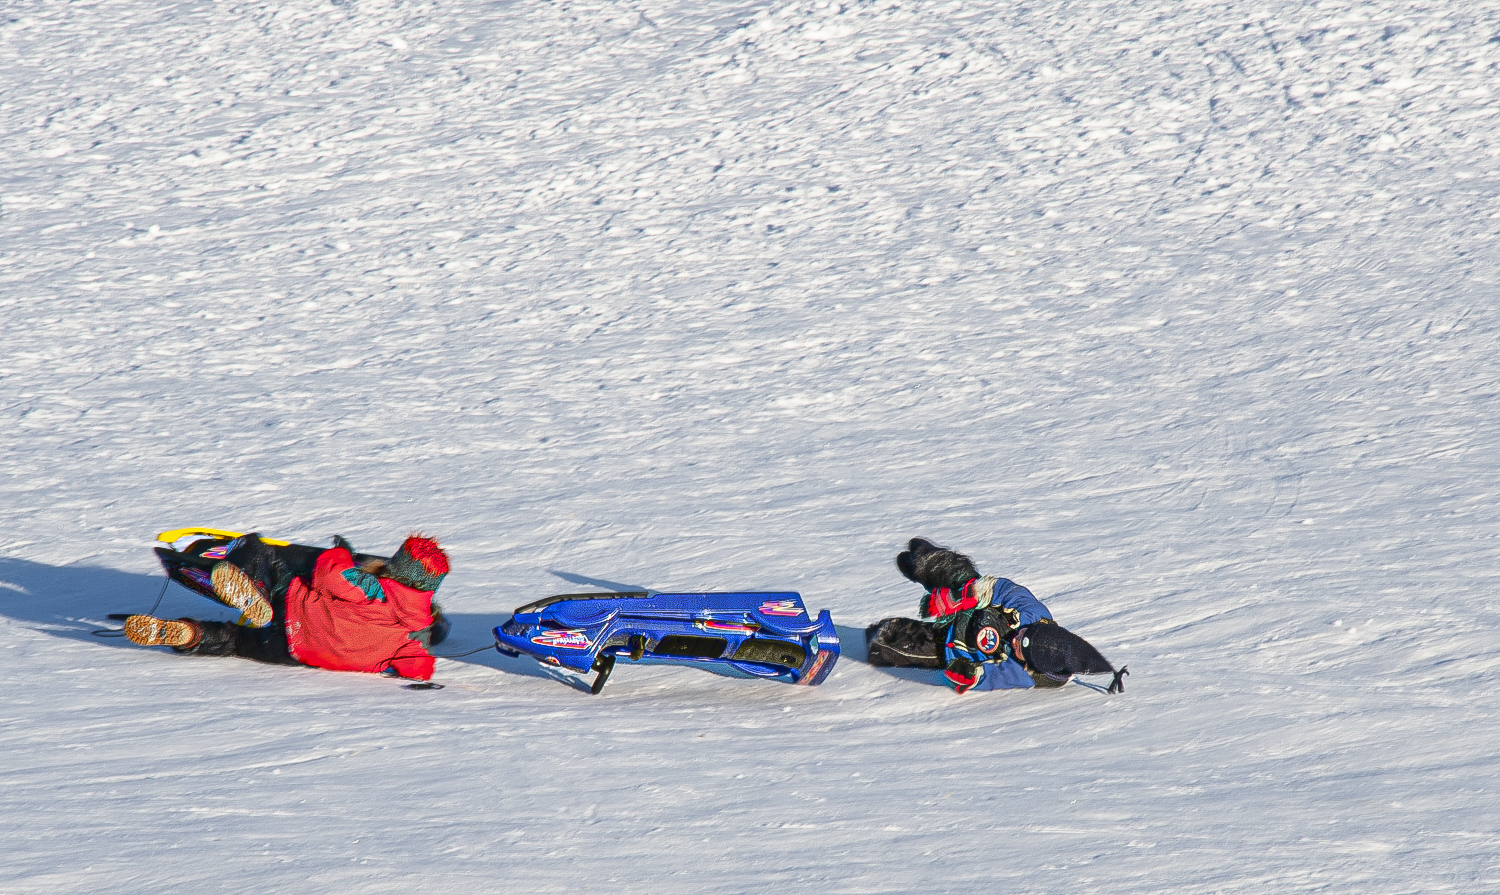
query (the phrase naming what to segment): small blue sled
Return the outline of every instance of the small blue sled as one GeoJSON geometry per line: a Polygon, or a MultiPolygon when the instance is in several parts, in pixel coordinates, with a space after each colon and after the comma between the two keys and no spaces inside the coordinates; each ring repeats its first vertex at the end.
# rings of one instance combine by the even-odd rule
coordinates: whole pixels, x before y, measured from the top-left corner
{"type": "Polygon", "coordinates": [[[494,629],[497,651],[515,657],[525,653],[543,663],[597,675],[590,689],[595,695],[601,691],[620,656],[635,661],[727,667],[749,675],[814,686],[826,679],[839,657],[839,639],[827,609],[811,620],[798,593],[673,593],[627,592],[555,595],[517,608],[512,619],[494,629]]]}

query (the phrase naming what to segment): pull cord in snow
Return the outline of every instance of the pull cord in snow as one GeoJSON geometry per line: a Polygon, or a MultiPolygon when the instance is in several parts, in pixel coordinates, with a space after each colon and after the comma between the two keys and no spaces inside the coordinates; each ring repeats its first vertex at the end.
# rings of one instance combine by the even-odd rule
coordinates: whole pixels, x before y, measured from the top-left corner
{"type": "MultiPolygon", "coordinates": [[[[154,616],[156,611],[163,599],[166,590],[171,582],[171,578],[166,578],[152,608],[144,613],[135,613],[127,614],[113,613],[106,616],[111,620],[124,620],[133,614],[139,614],[154,616]]],[[[93,636],[102,637],[122,637],[126,635],[123,629],[109,629],[96,629],[90,632],[93,636]]]]}
{"type": "Polygon", "coordinates": [[[1110,694],[1123,693],[1123,683],[1122,678],[1128,675],[1128,667],[1122,666],[1119,670],[1114,673],[1113,679],[1106,692],[1110,694]]]}
{"type": "MultiPolygon", "coordinates": [[[[445,685],[431,681],[414,681],[404,685],[403,689],[414,690],[434,690],[443,689],[445,685]]],[[[432,658],[454,659],[464,657],[495,648],[495,644],[491,644],[458,654],[432,654],[432,658]]],[[[400,673],[394,668],[394,663],[399,657],[393,656],[384,661],[385,668],[379,673],[383,675],[400,678],[400,673]]]]}

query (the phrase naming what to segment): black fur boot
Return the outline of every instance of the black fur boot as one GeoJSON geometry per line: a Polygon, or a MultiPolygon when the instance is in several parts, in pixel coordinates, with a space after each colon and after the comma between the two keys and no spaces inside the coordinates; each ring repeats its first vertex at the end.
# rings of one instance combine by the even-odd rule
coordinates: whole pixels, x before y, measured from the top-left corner
{"type": "Polygon", "coordinates": [[[898,568],[905,577],[919,584],[929,591],[941,588],[949,588],[956,591],[969,581],[980,576],[968,556],[933,544],[921,538],[912,538],[907,551],[899,554],[896,561],[898,568]]]}
{"type": "Polygon", "coordinates": [[[867,660],[870,665],[892,667],[944,668],[946,663],[944,657],[944,628],[912,619],[899,617],[886,619],[868,628],[866,632],[867,660]]]}

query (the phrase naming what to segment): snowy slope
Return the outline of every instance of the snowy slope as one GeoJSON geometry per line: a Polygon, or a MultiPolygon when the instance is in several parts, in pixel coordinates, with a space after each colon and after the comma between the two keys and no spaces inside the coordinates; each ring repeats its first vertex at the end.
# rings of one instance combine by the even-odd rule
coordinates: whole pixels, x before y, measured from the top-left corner
{"type": "MultiPolygon", "coordinates": [[[[0,892],[629,890],[633,892],[1480,892],[1500,889],[1500,605],[1500,121],[1500,3],[961,3],[185,2],[17,0],[0,8],[0,631],[11,679],[0,708],[0,892]],[[585,585],[798,590],[849,633],[917,602],[891,559],[917,533],[969,551],[983,571],[1020,580],[1131,675],[1120,699],[1088,689],[954,696],[929,676],[870,668],[852,642],[831,680],[814,689],[623,665],[598,698],[531,663],[488,653],[438,663],[444,691],[417,693],[373,677],[181,657],[89,635],[110,612],[148,610],[162,581],[149,547],[155,532],[187,524],[222,525],[324,544],[336,531],[375,551],[419,527],[442,538],[456,564],[440,596],[458,619],[449,654],[479,647],[514,605],[585,585]]],[[[177,588],[162,613],[215,615],[214,606],[177,588]]]]}

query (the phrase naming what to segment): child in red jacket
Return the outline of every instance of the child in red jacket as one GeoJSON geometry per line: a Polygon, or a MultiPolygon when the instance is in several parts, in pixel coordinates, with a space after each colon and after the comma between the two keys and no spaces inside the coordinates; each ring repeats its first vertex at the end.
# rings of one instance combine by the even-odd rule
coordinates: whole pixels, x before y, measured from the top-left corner
{"type": "Polygon", "coordinates": [[[275,664],[305,665],[329,669],[393,674],[426,681],[432,676],[435,661],[427,648],[443,640],[448,626],[432,596],[449,569],[448,559],[434,539],[412,534],[390,559],[356,563],[351,545],[337,536],[334,547],[319,554],[312,574],[307,579],[292,575],[273,547],[251,534],[233,541],[224,560],[214,566],[211,577],[216,598],[242,613],[237,623],[132,616],[125,622],[126,637],[140,645],[167,645],[182,653],[200,655],[235,655],[275,664]]]}

